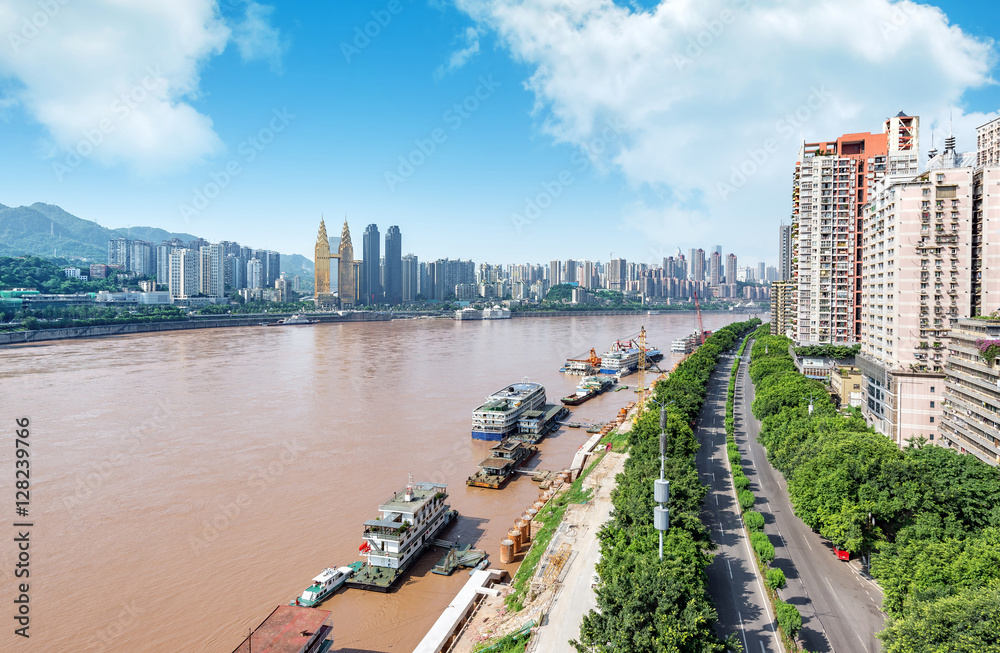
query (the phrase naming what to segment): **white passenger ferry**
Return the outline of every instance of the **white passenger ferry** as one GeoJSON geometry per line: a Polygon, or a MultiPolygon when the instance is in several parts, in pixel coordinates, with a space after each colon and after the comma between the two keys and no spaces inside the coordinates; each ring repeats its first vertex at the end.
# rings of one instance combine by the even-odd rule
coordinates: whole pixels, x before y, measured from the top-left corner
{"type": "Polygon", "coordinates": [[[546,401],[545,389],[540,383],[529,382],[526,377],[520,383],[516,383],[490,395],[484,404],[478,407],[473,414],[472,438],[482,440],[498,441],[517,431],[519,420],[526,411],[533,411],[542,408],[546,401]]]}

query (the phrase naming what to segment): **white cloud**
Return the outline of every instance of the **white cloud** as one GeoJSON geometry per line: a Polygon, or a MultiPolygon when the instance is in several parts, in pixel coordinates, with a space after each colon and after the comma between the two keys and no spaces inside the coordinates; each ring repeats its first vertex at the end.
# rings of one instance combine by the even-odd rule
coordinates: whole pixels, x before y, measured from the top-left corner
{"type": "MultiPolygon", "coordinates": [[[[0,94],[0,102],[16,101],[27,116],[43,125],[52,141],[53,167],[69,164],[70,170],[84,160],[109,165],[123,163],[146,175],[181,169],[224,150],[210,117],[199,112],[189,103],[200,94],[200,67],[224,50],[232,35],[214,0],[173,0],[164,3],[141,0],[60,0],[42,4],[31,0],[8,0],[0,5],[0,80],[8,80],[0,94]]],[[[248,8],[237,45],[255,56],[267,56],[266,38],[253,36],[267,31],[253,26],[266,19],[267,11],[248,8]],[[265,43],[255,50],[253,43],[265,43]]]]}
{"type": "MultiPolygon", "coordinates": [[[[598,134],[608,118],[626,125],[612,160],[640,195],[658,193],[670,199],[638,202],[623,209],[623,221],[658,243],[704,245],[705,237],[773,257],[775,230],[768,228],[790,213],[789,178],[800,141],[835,137],[845,132],[880,131],[884,118],[900,110],[938,120],[952,110],[961,147],[975,146],[960,103],[965,90],[992,83],[993,44],[978,41],[952,25],[937,7],[885,0],[666,0],[647,12],[605,0],[454,0],[481,27],[494,30],[515,59],[534,68],[525,86],[534,93],[543,130],[556,141],[579,145],[598,134]],[[720,191],[742,164],[756,171],[731,194],[720,191]]],[[[929,132],[922,140],[923,150],[929,149],[929,132]]]]}
{"type": "Polygon", "coordinates": [[[233,26],[233,38],[238,48],[241,58],[244,62],[257,61],[267,61],[273,72],[280,72],[282,65],[282,58],[289,45],[283,38],[279,30],[271,25],[269,20],[274,8],[270,6],[259,4],[251,0],[246,3],[245,13],[243,19],[233,26]]]}
{"type": "Polygon", "coordinates": [[[480,51],[480,30],[474,27],[468,27],[463,34],[464,47],[457,50],[451,54],[447,63],[442,65],[437,68],[434,75],[437,80],[452,72],[462,67],[480,51]]]}

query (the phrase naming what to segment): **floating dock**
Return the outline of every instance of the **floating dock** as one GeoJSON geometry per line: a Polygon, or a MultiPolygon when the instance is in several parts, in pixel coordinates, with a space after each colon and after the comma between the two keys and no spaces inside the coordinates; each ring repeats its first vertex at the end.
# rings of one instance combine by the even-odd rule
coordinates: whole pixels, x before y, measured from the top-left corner
{"type": "Polygon", "coordinates": [[[478,566],[488,557],[485,551],[472,548],[471,544],[463,544],[452,547],[448,551],[437,563],[432,569],[432,573],[443,575],[451,575],[458,567],[473,568],[478,566]]]}

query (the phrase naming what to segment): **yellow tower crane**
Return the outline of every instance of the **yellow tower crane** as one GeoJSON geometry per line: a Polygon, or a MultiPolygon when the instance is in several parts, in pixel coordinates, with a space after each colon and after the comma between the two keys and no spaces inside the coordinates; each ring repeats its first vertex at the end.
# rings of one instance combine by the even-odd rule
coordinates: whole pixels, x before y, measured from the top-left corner
{"type": "Polygon", "coordinates": [[[643,325],[640,330],[638,341],[640,351],[640,355],[637,369],[638,381],[638,391],[637,403],[638,407],[637,412],[642,412],[645,388],[645,374],[647,357],[646,338],[646,333],[643,325]]]}

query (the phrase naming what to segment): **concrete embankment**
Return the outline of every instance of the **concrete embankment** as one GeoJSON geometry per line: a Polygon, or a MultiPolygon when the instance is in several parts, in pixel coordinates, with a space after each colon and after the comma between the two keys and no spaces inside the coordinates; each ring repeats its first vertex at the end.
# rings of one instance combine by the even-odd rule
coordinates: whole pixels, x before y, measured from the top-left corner
{"type": "MultiPolygon", "coordinates": [[[[271,322],[288,315],[269,315],[265,317],[260,315],[248,317],[197,318],[165,322],[118,324],[18,331],[0,333],[0,346],[66,339],[118,336],[141,333],[166,332],[195,329],[256,326],[264,321],[271,322]]],[[[342,315],[315,315],[310,317],[323,323],[332,322],[387,321],[397,317],[390,313],[355,312],[342,315]]]]}

